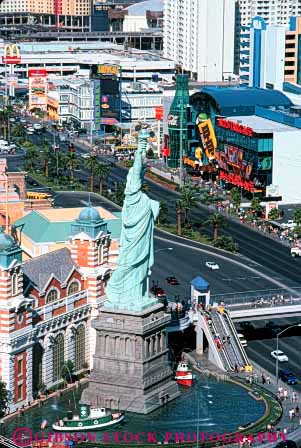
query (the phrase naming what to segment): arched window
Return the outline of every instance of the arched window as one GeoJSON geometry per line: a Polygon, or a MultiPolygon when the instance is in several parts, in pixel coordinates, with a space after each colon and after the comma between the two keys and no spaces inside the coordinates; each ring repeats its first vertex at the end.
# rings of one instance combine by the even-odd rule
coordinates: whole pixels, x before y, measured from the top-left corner
{"type": "Polygon", "coordinates": [[[75,337],[75,371],[78,371],[82,369],[85,362],[85,350],[86,346],[85,341],[86,334],[85,327],[84,325],[80,325],[77,330],[75,337]]]}
{"type": "Polygon", "coordinates": [[[130,347],[131,342],[129,338],[126,338],[125,341],[125,353],[126,355],[130,355],[131,354],[130,347]]]}
{"type": "Polygon", "coordinates": [[[68,295],[70,295],[74,294],[79,291],[79,285],[78,281],[72,281],[69,286],[68,289],[68,295]]]}
{"type": "Polygon", "coordinates": [[[53,349],[53,381],[55,382],[60,380],[62,375],[62,369],[64,362],[64,336],[61,334],[56,337],[56,338],[54,342],[53,349]]]}
{"type": "Polygon", "coordinates": [[[98,247],[98,264],[101,264],[103,261],[103,246],[101,243],[98,247]]]}
{"type": "Polygon", "coordinates": [[[12,296],[14,296],[18,294],[18,274],[16,273],[15,272],[12,276],[11,280],[11,284],[12,296]]]}
{"type": "Polygon", "coordinates": [[[59,299],[59,297],[58,290],[56,289],[51,289],[48,293],[46,297],[46,304],[53,302],[59,299]]]}

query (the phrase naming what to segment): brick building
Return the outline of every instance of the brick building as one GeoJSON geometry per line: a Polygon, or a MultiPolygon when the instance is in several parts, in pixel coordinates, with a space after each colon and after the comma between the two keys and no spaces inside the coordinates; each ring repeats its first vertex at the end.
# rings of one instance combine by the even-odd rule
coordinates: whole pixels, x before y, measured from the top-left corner
{"type": "Polygon", "coordinates": [[[0,378],[6,383],[10,393],[9,411],[12,412],[33,401],[43,384],[48,388],[60,383],[63,363],[67,360],[73,360],[77,374],[85,368],[87,363],[91,368],[91,360],[94,349],[95,337],[90,322],[97,314],[104,301],[104,288],[110,276],[111,268],[108,259],[110,236],[106,223],[95,209],[90,206],[80,212],[78,219],[74,221],[70,238],[70,248],[63,248],[42,255],[22,263],[22,249],[14,238],[0,230],[0,378]]]}

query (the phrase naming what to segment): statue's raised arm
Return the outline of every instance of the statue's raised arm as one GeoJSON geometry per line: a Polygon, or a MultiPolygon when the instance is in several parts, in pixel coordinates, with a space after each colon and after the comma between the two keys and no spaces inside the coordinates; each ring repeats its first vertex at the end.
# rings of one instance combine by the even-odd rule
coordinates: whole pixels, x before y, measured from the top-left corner
{"type": "Polygon", "coordinates": [[[142,182],[143,164],[143,160],[145,156],[147,147],[147,139],[149,138],[149,134],[147,130],[143,130],[139,132],[138,141],[138,146],[136,151],[133,165],[128,174],[127,179],[125,194],[133,194],[137,192],[141,189],[142,182]]]}

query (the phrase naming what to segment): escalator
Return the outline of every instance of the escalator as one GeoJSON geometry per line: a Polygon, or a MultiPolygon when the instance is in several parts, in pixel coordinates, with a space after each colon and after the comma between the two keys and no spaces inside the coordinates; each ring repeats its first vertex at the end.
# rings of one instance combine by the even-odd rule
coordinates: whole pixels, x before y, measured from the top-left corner
{"type": "Polygon", "coordinates": [[[242,346],[232,321],[229,315],[226,311],[220,312],[217,310],[213,310],[211,314],[211,318],[215,326],[216,331],[220,341],[223,341],[223,350],[227,355],[230,362],[230,370],[235,370],[235,367],[239,369],[249,364],[247,356],[243,347],[242,346]]]}

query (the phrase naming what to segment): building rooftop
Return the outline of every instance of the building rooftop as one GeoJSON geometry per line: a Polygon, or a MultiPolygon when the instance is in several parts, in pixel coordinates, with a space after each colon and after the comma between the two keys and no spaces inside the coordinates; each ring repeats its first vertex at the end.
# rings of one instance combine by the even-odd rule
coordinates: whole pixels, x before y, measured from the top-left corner
{"type": "MultiPolygon", "coordinates": [[[[72,234],[71,227],[75,222],[83,208],[76,208],[72,209],[48,209],[36,211],[32,211],[14,223],[16,225],[23,225],[22,233],[36,243],[56,243],[65,242],[69,240],[72,234]]],[[[103,218],[111,235],[111,239],[119,239],[121,231],[121,221],[119,215],[115,216],[109,212],[103,213],[103,209],[100,207],[96,207],[96,209],[103,218]]]]}
{"type": "Polygon", "coordinates": [[[249,116],[236,116],[228,117],[227,120],[240,124],[244,126],[252,128],[254,132],[258,134],[262,133],[264,134],[276,132],[283,132],[300,131],[297,128],[290,126],[274,121],[254,115],[249,116]]]}
{"type": "Polygon", "coordinates": [[[145,0],[147,1],[143,1],[140,3],[134,4],[130,6],[127,8],[128,14],[128,15],[135,16],[141,16],[145,15],[147,11],[163,11],[164,7],[164,0],[145,0]]]}
{"type": "Polygon", "coordinates": [[[27,287],[29,283],[31,284],[40,291],[44,289],[51,276],[54,276],[61,283],[65,282],[73,269],[77,267],[71,256],[69,249],[63,248],[58,250],[39,256],[27,261],[23,265],[23,271],[25,275],[25,287],[27,287]]]}
{"type": "Polygon", "coordinates": [[[215,102],[217,111],[224,116],[234,116],[239,114],[244,115],[255,115],[255,106],[279,106],[290,107],[292,104],[291,100],[283,93],[276,90],[242,87],[231,87],[209,86],[203,86],[200,91],[191,96],[191,100],[193,104],[194,97],[196,99],[200,96],[210,97],[215,102]]]}

